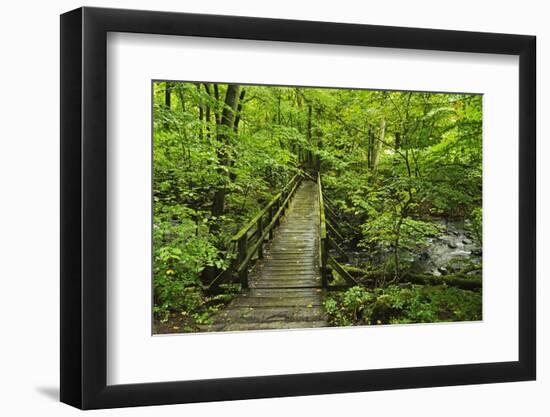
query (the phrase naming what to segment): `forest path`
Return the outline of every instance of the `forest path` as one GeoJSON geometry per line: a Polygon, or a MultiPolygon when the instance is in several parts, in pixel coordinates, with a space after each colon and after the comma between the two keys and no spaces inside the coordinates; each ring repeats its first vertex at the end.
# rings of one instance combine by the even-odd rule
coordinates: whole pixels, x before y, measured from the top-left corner
{"type": "Polygon", "coordinates": [[[273,240],[264,247],[264,258],[257,261],[250,273],[249,280],[250,289],[244,290],[214,316],[212,325],[203,327],[208,331],[229,331],[325,327],[327,323],[321,296],[321,280],[319,270],[319,208],[317,183],[305,179],[300,185],[279,227],[275,230],[273,240]]]}

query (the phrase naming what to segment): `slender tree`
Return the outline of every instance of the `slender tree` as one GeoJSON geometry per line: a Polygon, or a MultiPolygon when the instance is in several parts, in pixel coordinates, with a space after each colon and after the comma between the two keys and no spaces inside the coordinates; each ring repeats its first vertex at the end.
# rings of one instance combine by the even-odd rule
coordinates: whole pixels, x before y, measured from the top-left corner
{"type": "MultiPolygon", "coordinates": [[[[226,176],[227,168],[231,162],[231,155],[227,154],[230,147],[231,132],[233,131],[239,102],[240,85],[234,84],[229,84],[226,92],[223,109],[217,131],[217,136],[218,142],[222,145],[218,152],[218,156],[220,167],[220,172],[222,176],[226,176]]],[[[215,191],[211,210],[213,217],[221,216],[224,212],[226,194],[227,190],[225,182],[215,191]]]]}

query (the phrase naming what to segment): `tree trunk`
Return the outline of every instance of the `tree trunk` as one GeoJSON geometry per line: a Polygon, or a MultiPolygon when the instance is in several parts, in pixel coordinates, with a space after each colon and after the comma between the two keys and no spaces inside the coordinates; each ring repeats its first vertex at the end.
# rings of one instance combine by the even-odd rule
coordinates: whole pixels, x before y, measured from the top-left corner
{"type": "Polygon", "coordinates": [[[179,101],[180,101],[182,112],[185,113],[185,97],[181,88],[176,88],[175,90],[179,101]]]}
{"type": "Polygon", "coordinates": [[[196,83],[197,93],[198,91],[199,97],[198,107],[199,113],[199,122],[200,120],[199,127],[199,136],[201,141],[201,143],[204,137],[204,113],[203,104],[200,97],[200,92],[201,88],[200,87],[200,83],[196,83]]]}
{"type": "Polygon", "coordinates": [[[318,152],[317,153],[315,160],[315,168],[317,172],[320,172],[320,155],[319,151],[322,150],[323,146],[322,131],[321,126],[322,112],[320,107],[318,107],[316,112],[317,114],[317,124],[318,122],[316,129],[316,147],[318,152]]]}
{"type": "Polygon", "coordinates": [[[379,155],[381,150],[381,146],[385,139],[385,134],[386,122],[385,118],[380,119],[379,135],[378,140],[374,140],[371,156],[371,168],[374,173],[377,171],[379,162],[379,155]]]}
{"type": "MultiPolygon", "coordinates": [[[[214,95],[217,105],[219,102],[219,88],[217,83],[215,83],[214,86],[214,95]]],[[[218,109],[215,109],[215,112],[216,124],[220,124],[221,122],[221,120],[218,109]]]]}
{"type": "Polygon", "coordinates": [[[373,140],[372,127],[369,125],[367,133],[367,167],[369,171],[372,169],[372,158],[373,140]]]}
{"type": "MultiPolygon", "coordinates": [[[[166,110],[170,110],[171,108],[171,93],[172,87],[170,82],[165,82],[164,95],[164,105],[166,110]]],[[[170,127],[169,124],[169,119],[165,119],[163,123],[164,128],[167,129],[170,127]]]]}
{"type": "Polygon", "coordinates": [[[244,88],[240,93],[237,106],[235,119],[234,124],[234,132],[236,133],[238,132],[238,128],[241,118],[242,106],[245,96],[246,91],[244,88]]]}
{"type": "MultiPolygon", "coordinates": [[[[230,163],[230,155],[227,154],[227,150],[229,146],[230,133],[233,129],[239,101],[239,97],[240,85],[229,84],[227,90],[225,98],[224,107],[221,116],[220,123],[217,130],[218,141],[226,146],[221,148],[218,154],[219,165],[227,167],[230,163]]],[[[225,184],[221,184],[223,185],[215,192],[211,211],[212,215],[217,217],[222,215],[224,211],[226,192],[225,184]]],[[[222,175],[227,175],[225,169],[220,168],[219,173],[222,175]]]]}
{"type": "MultiPolygon", "coordinates": [[[[209,102],[205,106],[206,126],[206,133],[208,141],[210,141],[211,137],[211,107],[209,102]]],[[[204,86],[205,90],[210,97],[211,95],[210,87],[208,83],[204,83],[204,86]]]]}
{"type": "Polygon", "coordinates": [[[395,135],[395,147],[398,151],[401,147],[401,134],[400,132],[396,132],[395,135]]]}
{"type": "MultiPolygon", "coordinates": [[[[238,131],[239,125],[241,118],[242,106],[244,99],[246,91],[245,89],[242,89],[239,97],[236,112],[233,128],[234,133],[236,138],[237,136],[238,138],[238,131]]],[[[235,172],[233,171],[229,173],[229,175],[231,182],[235,182],[237,176],[235,172]]],[[[232,166],[235,162],[234,160],[230,160],[229,162],[229,166],[232,166]]]]}
{"type": "Polygon", "coordinates": [[[165,106],[169,111],[171,107],[171,95],[172,87],[170,82],[165,82],[165,106]]]}

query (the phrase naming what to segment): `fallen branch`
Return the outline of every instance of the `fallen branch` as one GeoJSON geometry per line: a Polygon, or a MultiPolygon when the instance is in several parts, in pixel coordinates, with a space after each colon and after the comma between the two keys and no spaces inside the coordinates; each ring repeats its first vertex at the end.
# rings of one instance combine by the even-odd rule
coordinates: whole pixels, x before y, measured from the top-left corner
{"type": "MultiPolygon", "coordinates": [[[[482,288],[482,279],[478,276],[473,277],[466,275],[466,272],[471,272],[472,268],[468,270],[443,276],[436,276],[428,274],[423,274],[407,273],[399,279],[399,283],[407,282],[415,284],[430,285],[446,285],[468,290],[476,290],[482,288]]],[[[378,278],[382,278],[383,274],[382,271],[367,271],[353,266],[343,265],[343,269],[355,278],[359,278],[363,282],[373,283],[378,278]]]]}

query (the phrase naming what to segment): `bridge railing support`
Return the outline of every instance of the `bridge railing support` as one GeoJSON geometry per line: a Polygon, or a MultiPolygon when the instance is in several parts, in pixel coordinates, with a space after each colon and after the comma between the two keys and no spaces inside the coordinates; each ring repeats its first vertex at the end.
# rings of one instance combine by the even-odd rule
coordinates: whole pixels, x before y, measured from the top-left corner
{"type": "Polygon", "coordinates": [[[327,217],[325,201],[322,188],[321,177],[317,172],[317,178],[319,202],[320,225],[319,226],[319,257],[321,281],[323,288],[329,288],[329,278],[332,273],[332,269],[345,280],[348,285],[358,285],[357,281],[346,271],[334,257],[330,255],[330,249],[335,249],[342,258],[347,258],[346,254],[330,236],[331,234],[343,241],[343,237],[333,224],[334,220],[330,221],[327,217]]]}
{"type": "MultiPolygon", "coordinates": [[[[248,245],[248,234],[243,234],[238,240],[238,255],[237,262],[240,264],[244,262],[246,258],[246,256],[248,245]]],[[[248,288],[248,272],[246,268],[239,272],[239,277],[241,284],[244,288],[248,288]]]]}
{"type": "MultiPolygon", "coordinates": [[[[260,237],[262,243],[263,242],[265,241],[264,234],[263,221],[263,217],[260,217],[258,220],[256,228],[257,228],[257,232],[260,237]]],[[[262,259],[264,255],[263,254],[263,244],[260,244],[258,247],[257,255],[259,259],[262,259]]]]}
{"type": "Polygon", "coordinates": [[[261,211],[231,238],[231,242],[236,245],[236,260],[232,262],[228,269],[219,273],[209,285],[209,290],[214,290],[218,289],[220,284],[230,279],[236,271],[242,288],[248,288],[248,268],[255,254],[261,259],[263,256],[263,245],[265,241],[273,238],[273,231],[280,223],[280,218],[284,215],[285,209],[289,207],[290,201],[297,189],[302,179],[300,175],[296,174],[289,182],[261,211]]]}
{"type": "Polygon", "coordinates": [[[327,231],[326,224],[324,203],[323,194],[320,176],[321,175],[317,174],[318,194],[318,199],[320,219],[319,240],[319,255],[320,269],[321,281],[323,288],[328,288],[328,250],[327,231]]]}

